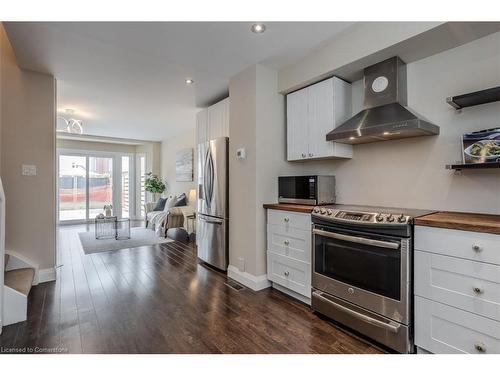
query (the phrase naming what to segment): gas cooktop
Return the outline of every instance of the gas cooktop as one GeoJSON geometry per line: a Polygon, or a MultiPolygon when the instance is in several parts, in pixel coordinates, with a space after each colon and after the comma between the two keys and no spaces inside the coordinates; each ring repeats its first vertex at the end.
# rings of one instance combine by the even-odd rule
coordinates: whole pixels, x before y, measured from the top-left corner
{"type": "Polygon", "coordinates": [[[337,205],[316,206],[312,212],[312,216],[326,220],[346,222],[373,224],[394,225],[407,225],[413,223],[414,218],[430,214],[436,211],[401,208],[394,208],[370,206],[346,205],[335,204],[337,205]]]}

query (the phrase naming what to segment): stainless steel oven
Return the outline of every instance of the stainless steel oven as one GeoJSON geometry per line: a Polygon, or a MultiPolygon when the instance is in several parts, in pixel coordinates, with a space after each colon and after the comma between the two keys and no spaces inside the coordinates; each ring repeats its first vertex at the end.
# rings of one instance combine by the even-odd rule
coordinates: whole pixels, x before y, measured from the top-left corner
{"type": "Polygon", "coordinates": [[[312,216],[313,228],[312,248],[313,252],[312,287],[312,308],[362,333],[399,352],[407,353],[413,351],[412,312],[412,258],[413,233],[412,218],[404,212],[371,208],[332,206],[314,208],[312,216]]]}

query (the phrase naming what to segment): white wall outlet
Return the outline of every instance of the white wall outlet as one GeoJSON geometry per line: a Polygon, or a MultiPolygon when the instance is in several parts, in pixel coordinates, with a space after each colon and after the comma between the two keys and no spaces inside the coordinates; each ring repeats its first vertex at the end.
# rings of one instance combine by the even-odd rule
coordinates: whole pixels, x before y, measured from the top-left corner
{"type": "Polygon", "coordinates": [[[22,167],[22,175],[25,176],[36,176],[37,174],[37,169],[36,165],[31,165],[23,164],[22,167]]]}
{"type": "Polygon", "coordinates": [[[236,154],[238,159],[242,160],[246,159],[246,152],[245,148],[240,148],[236,150],[236,154]]]}

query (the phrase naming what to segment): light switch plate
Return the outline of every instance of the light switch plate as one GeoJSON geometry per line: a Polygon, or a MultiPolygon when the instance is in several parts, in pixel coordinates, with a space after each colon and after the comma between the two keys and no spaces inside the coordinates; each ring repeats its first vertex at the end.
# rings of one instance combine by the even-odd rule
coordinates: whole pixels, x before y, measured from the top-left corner
{"type": "Polygon", "coordinates": [[[246,152],[245,148],[240,148],[236,150],[236,154],[238,159],[243,160],[247,159],[246,158],[246,152]]]}
{"type": "Polygon", "coordinates": [[[37,169],[36,165],[31,165],[23,164],[22,167],[22,175],[25,176],[36,176],[37,174],[37,169]]]}

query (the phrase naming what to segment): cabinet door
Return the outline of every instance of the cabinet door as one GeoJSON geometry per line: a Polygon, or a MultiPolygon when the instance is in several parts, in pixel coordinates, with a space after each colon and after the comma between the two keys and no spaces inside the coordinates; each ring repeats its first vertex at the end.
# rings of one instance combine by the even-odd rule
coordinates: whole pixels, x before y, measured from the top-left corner
{"type": "Polygon", "coordinates": [[[229,136],[228,132],[229,128],[229,99],[226,99],[213,105],[208,108],[208,135],[209,139],[219,138],[220,137],[229,136]]]}
{"type": "Polygon", "coordinates": [[[207,130],[208,132],[208,111],[209,110],[205,109],[197,113],[196,118],[196,138],[197,144],[203,143],[207,141],[208,137],[207,130]]]}
{"type": "Polygon", "coordinates": [[[307,93],[308,89],[306,88],[287,95],[287,158],[289,161],[296,160],[302,160],[306,158],[308,153],[308,127],[307,123],[308,119],[308,95],[307,93]]]}
{"type": "Polygon", "coordinates": [[[230,105],[229,98],[225,98],[221,103],[222,105],[223,115],[221,129],[221,136],[229,137],[229,129],[230,109],[230,105]]]}
{"type": "Polygon", "coordinates": [[[309,127],[308,136],[309,149],[308,154],[308,158],[318,158],[332,156],[333,150],[333,143],[330,141],[326,141],[326,134],[334,129],[334,101],[333,80],[329,79],[313,85],[308,88],[308,123],[309,127]]]}

